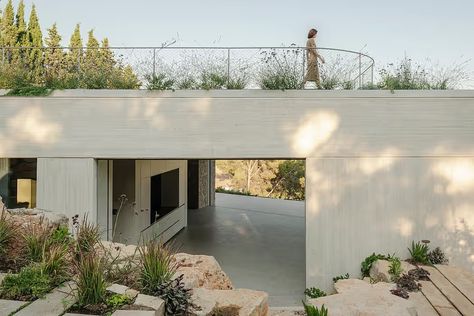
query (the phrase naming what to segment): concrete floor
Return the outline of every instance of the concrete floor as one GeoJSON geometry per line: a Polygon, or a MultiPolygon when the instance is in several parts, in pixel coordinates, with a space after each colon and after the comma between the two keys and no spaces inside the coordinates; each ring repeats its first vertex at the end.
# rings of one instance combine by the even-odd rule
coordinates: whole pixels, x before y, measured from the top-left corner
{"type": "Polygon", "coordinates": [[[216,207],[208,207],[197,210],[188,210],[188,227],[179,233],[175,238],[175,242],[182,252],[211,255],[217,259],[223,269],[229,276],[237,288],[247,288],[266,291],[270,296],[270,305],[275,307],[300,305],[304,297],[303,293],[305,286],[305,235],[304,202],[294,202],[221,194],[216,194],[216,207]]]}

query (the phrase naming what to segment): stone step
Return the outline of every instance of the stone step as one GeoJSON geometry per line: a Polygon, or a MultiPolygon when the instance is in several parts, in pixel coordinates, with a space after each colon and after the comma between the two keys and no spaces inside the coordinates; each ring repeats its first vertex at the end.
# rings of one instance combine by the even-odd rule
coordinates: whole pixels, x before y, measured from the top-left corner
{"type": "Polygon", "coordinates": [[[17,316],[30,316],[34,315],[49,316],[56,316],[61,315],[76,302],[76,297],[73,293],[75,289],[75,286],[73,282],[67,282],[62,286],[55,289],[44,297],[33,302],[14,315],[17,316]]]}
{"type": "Polygon", "coordinates": [[[0,315],[9,315],[12,313],[29,304],[31,302],[20,301],[8,300],[4,300],[0,299],[0,315]]]}
{"type": "Polygon", "coordinates": [[[470,302],[474,304],[474,274],[468,272],[462,269],[453,266],[443,265],[435,265],[438,271],[439,271],[461,292],[470,300],[470,302]]]}
{"type": "Polygon", "coordinates": [[[462,315],[452,305],[448,300],[436,287],[432,282],[428,281],[422,281],[418,282],[422,285],[421,291],[431,304],[435,308],[439,315],[444,316],[458,316],[462,315]]]}

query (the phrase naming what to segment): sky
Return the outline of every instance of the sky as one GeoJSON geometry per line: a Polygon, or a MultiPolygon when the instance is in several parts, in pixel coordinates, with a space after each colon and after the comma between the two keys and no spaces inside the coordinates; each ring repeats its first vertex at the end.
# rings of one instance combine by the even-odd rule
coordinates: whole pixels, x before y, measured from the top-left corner
{"type": "MultiPolygon", "coordinates": [[[[308,30],[313,27],[318,29],[318,46],[340,48],[366,52],[374,58],[379,67],[400,59],[406,55],[415,60],[443,65],[465,62],[474,57],[474,1],[470,0],[400,0],[396,1],[348,0],[318,1],[290,0],[201,0],[197,1],[127,0],[23,0],[29,9],[32,2],[36,5],[43,31],[56,22],[66,45],[76,23],[80,23],[84,38],[87,30],[94,29],[97,38],[108,37],[112,46],[158,46],[173,39],[177,39],[175,46],[275,46],[295,44],[304,47],[308,30]]],[[[466,66],[469,73],[474,75],[474,59],[466,66]]],[[[6,0],[0,0],[0,5],[4,7],[6,0]]],[[[15,8],[19,0],[14,0],[15,8]]]]}

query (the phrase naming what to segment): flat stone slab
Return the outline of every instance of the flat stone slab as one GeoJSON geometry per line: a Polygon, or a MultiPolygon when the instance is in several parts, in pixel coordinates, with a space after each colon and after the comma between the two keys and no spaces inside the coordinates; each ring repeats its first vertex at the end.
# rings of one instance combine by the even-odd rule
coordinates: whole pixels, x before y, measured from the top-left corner
{"type": "Polygon", "coordinates": [[[129,290],[130,289],[126,286],[118,284],[112,284],[106,289],[109,291],[116,294],[121,294],[121,295],[125,294],[127,290],[129,290]]]}
{"type": "Polygon", "coordinates": [[[62,286],[55,289],[50,293],[43,298],[35,301],[21,310],[15,315],[18,316],[46,315],[51,316],[61,315],[76,302],[76,297],[73,293],[75,289],[75,286],[73,282],[67,282],[62,286]]]}
{"type": "Polygon", "coordinates": [[[0,298],[0,315],[8,315],[18,310],[22,307],[30,303],[30,302],[21,301],[5,300],[1,300],[0,298]]]}
{"type": "Polygon", "coordinates": [[[153,316],[157,315],[155,311],[149,311],[131,310],[117,310],[111,315],[114,316],[153,316]]]}
{"type": "Polygon", "coordinates": [[[150,308],[155,310],[156,311],[156,315],[159,316],[164,315],[165,311],[165,302],[161,298],[142,294],[138,294],[134,303],[134,305],[142,306],[150,308]]]}

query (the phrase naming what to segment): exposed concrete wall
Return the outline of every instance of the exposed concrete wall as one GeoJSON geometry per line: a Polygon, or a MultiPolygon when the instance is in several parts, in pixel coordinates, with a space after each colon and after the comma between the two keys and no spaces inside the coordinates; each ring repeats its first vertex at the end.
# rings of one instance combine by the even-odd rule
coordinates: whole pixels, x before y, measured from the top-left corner
{"type": "MultiPolygon", "coordinates": [[[[345,271],[357,276],[360,261],[373,251],[396,253],[404,257],[411,240],[426,238],[431,240],[433,246],[439,245],[446,250],[453,264],[473,270],[474,260],[474,144],[474,91],[423,91],[403,92],[363,91],[295,91],[291,92],[243,91],[158,93],[105,91],[84,93],[78,92],[58,92],[56,97],[27,99],[3,97],[0,101],[0,140],[4,140],[0,157],[75,157],[195,159],[240,158],[307,158],[306,220],[307,226],[307,285],[330,289],[332,277],[345,271]],[[35,122],[33,129],[16,123],[25,121],[35,122]]],[[[56,173],[75,175],[74,166],[81,159],[71,159],[71,166],[54,165],[45,167],[52,175],[43,172],[43,192],[37,195],[62,200],[71,199],[73,205],[79,204],[76,197],[86,189],[73,190],[66,186],[68,182],[56,173]],[[61,197],[65,191],[74,192],[74,196],[61,197]]],[[[145,163],[144,175],[136,179],[145,186],[153,168],[151,163],[145,163]]],[[[144,227],[148,219],[139,214],[134,230],[144,227]]],[[[80,163],[79,168],[91,173],[94,167],[80,163]]],[[[78,183],[91,183],[79,173],[78,183]]],[[[53,203],[56,209],[67,207],[62,203],[53,203]]],[[[93,199],[93,192],[88,191],[87,200],[93,199]]]]}
{"type": "Polygon", "coordinates": [[[40,158],[37,162],[37,208],[58,212],[64,214],[70,218],[77,214],[82,218],[86,213],[90,222],[97,223],[97,164],[94,159],[86,158],[40,158]]]}

